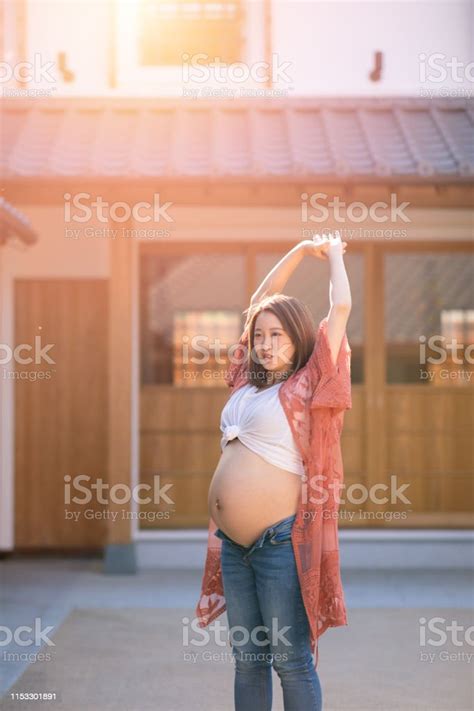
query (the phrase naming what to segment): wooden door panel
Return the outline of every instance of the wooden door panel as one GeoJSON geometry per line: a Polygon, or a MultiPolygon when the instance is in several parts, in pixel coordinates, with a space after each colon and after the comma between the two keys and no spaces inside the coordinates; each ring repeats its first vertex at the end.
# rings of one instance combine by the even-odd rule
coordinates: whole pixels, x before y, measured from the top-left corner
{"type": "Polygon", "coordinates": [[[65,477],[81,475],[107,480],[107,283],[103,280],[18,280],[15,285],[15,344],[34,344],[36,335],[41,337],[41,345],[53,344],[47,355],[54,363],[40,356],[38,363],[15,363],[15,544],[17,548],[97,548],[104,543],[104,523],[100,520],[91,520],[87,512],[102,510],[93,497],[90,503],[67,505],[65,498],[65,477]],[[77,521],[66,519],[68,511],[79,512],[77,521]]]}
{"type": "Polygon", "coordinates": [[[414,513],[433,514],[433,521],[438,513],[465,513],[467,517],[474,509],[474,453],[472,431],[474,408],[474,390],[469,387],[454,387],[434,388],[424,385],[391,385],[386,387],[387,407],[387,476],[396,475],[401,480],[411,482],[406,494],[412,503],[409,507],[414,513]]]}

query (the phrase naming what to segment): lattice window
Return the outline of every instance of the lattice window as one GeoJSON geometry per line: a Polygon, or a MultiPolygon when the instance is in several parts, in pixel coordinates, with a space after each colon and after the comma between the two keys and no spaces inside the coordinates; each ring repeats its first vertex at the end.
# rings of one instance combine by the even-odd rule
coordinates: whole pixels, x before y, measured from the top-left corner
{"type": "Polygon", "coordinates": [[[222,63],[232,63],[242,60],[242,29],[243,15],[242,0],[142,0],[139,9],[139,61],[142,66],[179,65],[183,62],[183,56],[206,55],[207,59],[202,57],[198,60],[203,65],[219,58],[222,63]]]}

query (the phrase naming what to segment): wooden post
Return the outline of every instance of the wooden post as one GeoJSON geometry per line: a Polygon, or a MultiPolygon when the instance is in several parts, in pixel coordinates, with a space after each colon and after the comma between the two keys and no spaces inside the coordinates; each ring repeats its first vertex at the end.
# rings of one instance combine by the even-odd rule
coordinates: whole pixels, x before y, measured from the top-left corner
{"type": "Polygon", "coordinates": [[[111,224],[111,228],[117,229],[117,236],[110,239],[109,326],[109,443],[108,451],[109,517],[107,524],[107,542],[105,554],[105,573],[136,573],[136,563],[131,520],[125,516],[133,510],[131,498],[132,480],[132,415],[133,291],[133,238],[122,236],[122,228],[127,228],[131,225],[123,224],[111,224]],[[117,484],[127,486],[130,494],[129,503],[114,503],[110,497],[110,489],[117,484]],[[117,512],[116,521],[112,517],[113,512],[117,512]]]}
{"type": "MultiPolygon", "coordinates": [[[[387,483],[387,462],[386,449],[387,443],[385,427],[386,417],[385,408],[386,376],[385,351],[384,294],[384,252],[374,244],[368,244],[366,248],[365,291],[365,338],[364,379],[366,391],[366,421],[367,427],[366,478],[365,483],[368,488],[379,483],[387,483]]],[[[368,498],[366,505],[366,512],[380,511],[380,505],[368,498]]],[[[368,525],[381,526],[380,521],[369,521],[368,525]]]]}

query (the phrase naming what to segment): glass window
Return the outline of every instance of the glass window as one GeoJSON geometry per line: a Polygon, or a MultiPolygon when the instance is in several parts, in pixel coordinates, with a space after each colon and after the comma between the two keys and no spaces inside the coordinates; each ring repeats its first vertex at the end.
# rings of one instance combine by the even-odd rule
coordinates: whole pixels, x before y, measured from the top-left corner
{"type": "Polygon", "coordinates": [[[473,369],[470,345],[474,343],[473,325],[474,293],[474,257],[468,253],[445,254],[427,253],[385,254],[385,330],[387,361],[387,383],[418,383],[435,386],[452,385],[465,385],[469,383],[469,374],[473,369]]]}
{"type": "Polygon", "coordinates": [[[140,310],[141,378],[142,384],[170,384],[178,386],[225,386],[223,374],[228,365],[226,354],[228,347],[237,342],[244,326],[242,313],[247,306],[246,293],[245,259],[239,255],[200,254],[168,256],[144,252],[140,260],[140,310]]]}
{"type": "Polygon", "coordinates": [[[139,61],[142,66],[171,65],[182,65],[184,55],[190,58],[198,54],[201,65],[219,58],[221,62],[230,64],[241,60],[242,32],[242,4],[240,0],[169,0],[165,2],[158,0],[141,0],[139,7],[139,35],[138,39],[139,61]]]}

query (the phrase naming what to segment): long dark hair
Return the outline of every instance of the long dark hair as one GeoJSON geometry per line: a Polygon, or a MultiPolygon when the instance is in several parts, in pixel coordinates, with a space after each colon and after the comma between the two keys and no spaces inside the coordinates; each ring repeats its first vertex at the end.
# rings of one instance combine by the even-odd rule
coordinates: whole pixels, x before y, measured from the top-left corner
{"type": "Polygon", "coordinates": [[[268,387],[269,382],[277,382],[287,378],[305,365],[314,348],[316,327],[310,309],[306,304],[296,297],[280,293],[277,293],[263,298],[256,305],[248,307],[243,313],[247,315],[245,328],[248,334],[248,350],[247,359],[248,381],[258,388],[268,387]],[[295,348],[295,352],[286,377],[278,378],[276,373],[273,381],[273,374],[261,364],[255,354],[254,347],[254,335],[256,320],[259,314],[264,311],[269,311],[275,315],[290,338],[295,348]]]}

